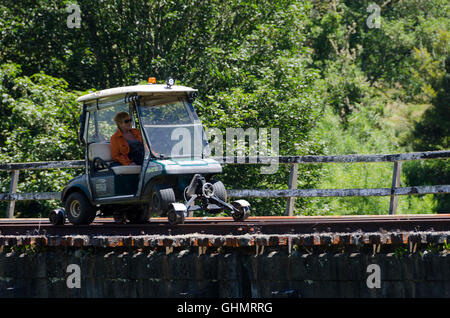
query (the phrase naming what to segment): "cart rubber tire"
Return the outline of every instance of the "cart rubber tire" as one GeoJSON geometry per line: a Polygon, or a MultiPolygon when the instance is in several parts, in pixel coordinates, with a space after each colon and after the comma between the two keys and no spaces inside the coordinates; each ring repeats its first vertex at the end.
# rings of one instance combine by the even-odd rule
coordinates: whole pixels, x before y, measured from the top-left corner
{"type": "Polygon", "coordinates": [[[221,200],[225,202],[227,201],[227,192],[224,185],[221,181],[215,180],[217,181],[211,181],[211,184],[213,184],[214,191],[214,195],[215,195],[221,200]]]}
{"type": "Polygon", "coordinates": [[[70,194],[66,200],[65,205],[65,209],[66,215],[70,223],[75,224],[73,225],[90,224],[95,218],[97,209],[89,202],[85,195],[80,192],[75,192],[70,194]]]}
{"type": "Polygon", "coordinates": [[[133,224],[141,224],[148,223],[149,220],[151,216],[151,208],[150,204],[145,204],[141,206],[143,207],[137,207],[132,211],[127,211],[126,215],[128,220],[133,224]]]}
{"type": "Polygon", "coordinates": [[[126,212],[122,210],[118,209],[113,212],[113,218],[115,223],[118,224],[126,224],[127,222],[126,212]]]}
{"type": "Polygon", "coordinates": [[[173,189],[167,186],[156,186],[152,192],[152,199],[151,204],[152,214],[163,217],[167,216],[167,213],[170,203],[175,203],[176,201],[175,194],[173,189]]]}

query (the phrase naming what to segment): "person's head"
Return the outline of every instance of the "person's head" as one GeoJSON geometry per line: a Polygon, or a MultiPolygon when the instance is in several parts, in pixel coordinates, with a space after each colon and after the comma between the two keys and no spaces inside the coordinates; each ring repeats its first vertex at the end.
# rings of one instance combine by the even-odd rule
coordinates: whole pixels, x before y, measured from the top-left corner
{"type": "Polygon", "coordinates": [[[126,112],[119,112],[114,116],[114,120],[117,126],[121,131],[128,130],[132,128],[132,121],[129,114],[126,112]]]}

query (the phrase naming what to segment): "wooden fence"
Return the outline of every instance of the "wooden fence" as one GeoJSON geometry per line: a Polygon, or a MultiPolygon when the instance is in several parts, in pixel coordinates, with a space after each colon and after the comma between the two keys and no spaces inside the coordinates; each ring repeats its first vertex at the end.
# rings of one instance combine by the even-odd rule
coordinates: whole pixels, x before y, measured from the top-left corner
{"type": "MultiPolygon", "coordinates": [[[[291,156],[269,157],[212,157],[222,164],[267,164],[274,163],[290,165],[290,172],[287,190],[272,190],[268,189],[262,190],[247,189],[243,190],[228,190],[228,196],[240,198],[253,197],[265,197],[274,198],[287,197],[286,215],[293,215],[295,197],[335,197],[358,196],[390,196],[390,203],[389,214],[396,214],[398,197],[400,195],[439,194],[450,193],[450,185],[437,185],[406,187],[400,187],[400,178],[403,161],[412,161],[432,159],[450,159],[450,150],[439,151],[393,154],[358,155],[316,156],[291,156]],[[327,163],[360,163],[362,162],[394,162],[391,188],[337,189],[297,189],[298,164],[327,163]]],[[[60,192],[21,193],[17,193],[17,188],[20,170],[36,170],[82,168],[85,164],[84,159],[75,161],[41,162],[0,164],[0,171],[10,171],[11,181],[9,193],[0,193],[0,201],[8,201],[7,217],[14,218],[15,201],[34,200],[49,200],[60,199],[60,192]]]]}

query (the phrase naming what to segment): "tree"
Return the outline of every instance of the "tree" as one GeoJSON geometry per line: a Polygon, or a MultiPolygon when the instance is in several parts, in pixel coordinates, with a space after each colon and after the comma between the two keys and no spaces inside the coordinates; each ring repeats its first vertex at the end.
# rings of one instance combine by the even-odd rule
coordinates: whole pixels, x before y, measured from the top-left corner
{"type": "MultiPolygon", "coordinates": [[[[278,1],[187,1],[143,2],[133,0],[117,1],[79,1],[81,12],[81,29],[68,29],[66,23],[65,1],[28,1],[26,11],[22,4],[9,0],[0,7],[0,21],[5,27],[0,39],[4,51],[0,57],[0,61],[13,61],[18,63],[27,56],[23,69],[24,79],[33,82],[26,85],[40,85],[43,75],[32,75],[40,71],[65,80],[66,89],[101,89],[115,86],[136,84],[150,75],[162,80],[171,75],[181,84],[198,88],[200,93],[196,103],[200,115],[206,127],[280,128],[280,154],[318,154],[321,148],[307,135],[321,111],[317,71],[309,68],[311,53],[305,45],[309,5],[288,0],[278,1]]],[[[288,167],[281,167],[277,175],[259,176],[259,167],[230,167],[226,168],[223,177],[227,187],[254,188],[287,187],[288,167]],[[245,176],[239,184],[234,181],[237,173],[245,176]]],[[[9,152],[16,151],[14,144],[23,145],[23,138],[30,138],[27,145],[31,145],[37,131],[16,136],[8,135],[5,144],[9,152]]],[[[255,202],[257,210],[283,214],[285,198],[270,209],[271,201],[262,206],[255,202]]],[[[301,185],[314,184],[314,167],[302,169],[301,185]]],[[[24,153],[11,158],[15,161],[33,160],[37,158],[24,153]]],[[[66,157],[46,149],[52,161],[66,157]]],[[[72,150],[73,159],[81,158],[72,150]]],[[[55,140],[66,136],[54,135],[55,140]]],[[[42,91],[48,91],[48,87],[41,87],[42,91]]],[[[71,133],[77,130],[71,125],[71,133]]],[[[32,99],[30,106],[37,103],[32,99]]]]}
{"type": "MultiPolygon", "coordinates": [[[[420,119],[415,125],[412,134],[412,141],[413,149],[417,151],[446,150],[450,149],[450,59],[448,56],[445,62],[445,74],[434,88],[437,92],[436,96],[432,99],[432,106],[426,110],[420,119]]],[[[430,162],[421,162],[410,165],[406,171],[407,178],[409,184],[414,185],[423,184],[427,185],[448,184],[450,177],[450,164],[448,160],[434,160],[430,162]]],[[[450,197],[447,193],[446,195],[435,195],[437,202],[437,213],[446,213],[450,212],[450,197]]]]}
{"type": "MultiPolygon", "coordinates": [[[[0,123],[0,163],[70,160],[82,158],[83,154],[77,141],[78,118],[80,111],[80,105],[75,101],[78,94],[68,91],[68,83],[62,79],[57,79],[39,72],[32,76],[21,76],[21,69],[19,65],[13,64],[1,64],[0,69],[0,112],[2,119],[0,123]]],[[[18,192],[47,192],[60,191],[69,179],[73,177],[76,171],[20,171],[18,192]]],[[[18,215],[35,216],[40,213],[46,216],[50,207],[55,206],[55,203],[47,202],[31,202],[26,201],[17,203],[18,215]]],[[[9,178],[2,178],[2,192],[8,192],[9,184],[9,178]]]]}

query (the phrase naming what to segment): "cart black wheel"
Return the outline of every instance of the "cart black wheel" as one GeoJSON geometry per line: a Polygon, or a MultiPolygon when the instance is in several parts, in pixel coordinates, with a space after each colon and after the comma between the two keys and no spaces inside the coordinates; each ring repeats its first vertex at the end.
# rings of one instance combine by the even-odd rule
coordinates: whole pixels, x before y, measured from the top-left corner
{"type": "Polygon", "coordinates": [[[176,212],[174,208],[173,210],[173,207],[170,207],[167,212],[168,221],[170,225],[183,224],[184,222],[184,213],[181,211],[176,212]]]}
{"type": "Polygon", "coordinates": [[[115,223],[118,224],[126,224],[126,220],[127,220],[126,214],[123,210],[119,209],[118,209],[113,212],[113,218],[115,223]]]}
{"type": "Polygon", "coordinates": [[[75,192],[70,194],[67,199],[65,203],[65,210],[68,218],[71,223],[75,225],[86,224],[90,224],[95,219],[96,213],[96,207],[91,204],[88,200],[85,195],[79,192],[75,192]]]}
{"type": "Polygon", "coordinates": [[[248,218],[250,214],[250,210],[249,206],[243,206],[238,203],[238,202],[235,201],[231,203],[238,211],[236,211],[232,214],[233,220],[237,222],[241,222],[248,218]]]}
{"type": "Polygon", "coordinates": [[[158,216],[166,216],[170,203],[174,203],[176,201],[175,194],[172,188],[168,187],[160,186],[156,186],[152,192],[151,209],[152,209],[151,214],[154,214],[158,216]]]}
{"type": "Polygon", "coordinates": [[[133,208],[127,211],[126,214],[127,219],[133,224],[143,224],[148,222],[151,216],[151,208],[150,204],[145,204],[140,207],[133,208]]]}
{"type": "Polygon", "coordinates": [[[89,215],[86,220],[85,224],[91,224],[95,219],[97,215],[97,211],[100,209],[97,207],[93,206],[93,212],[89,214],[89,215]]]}

